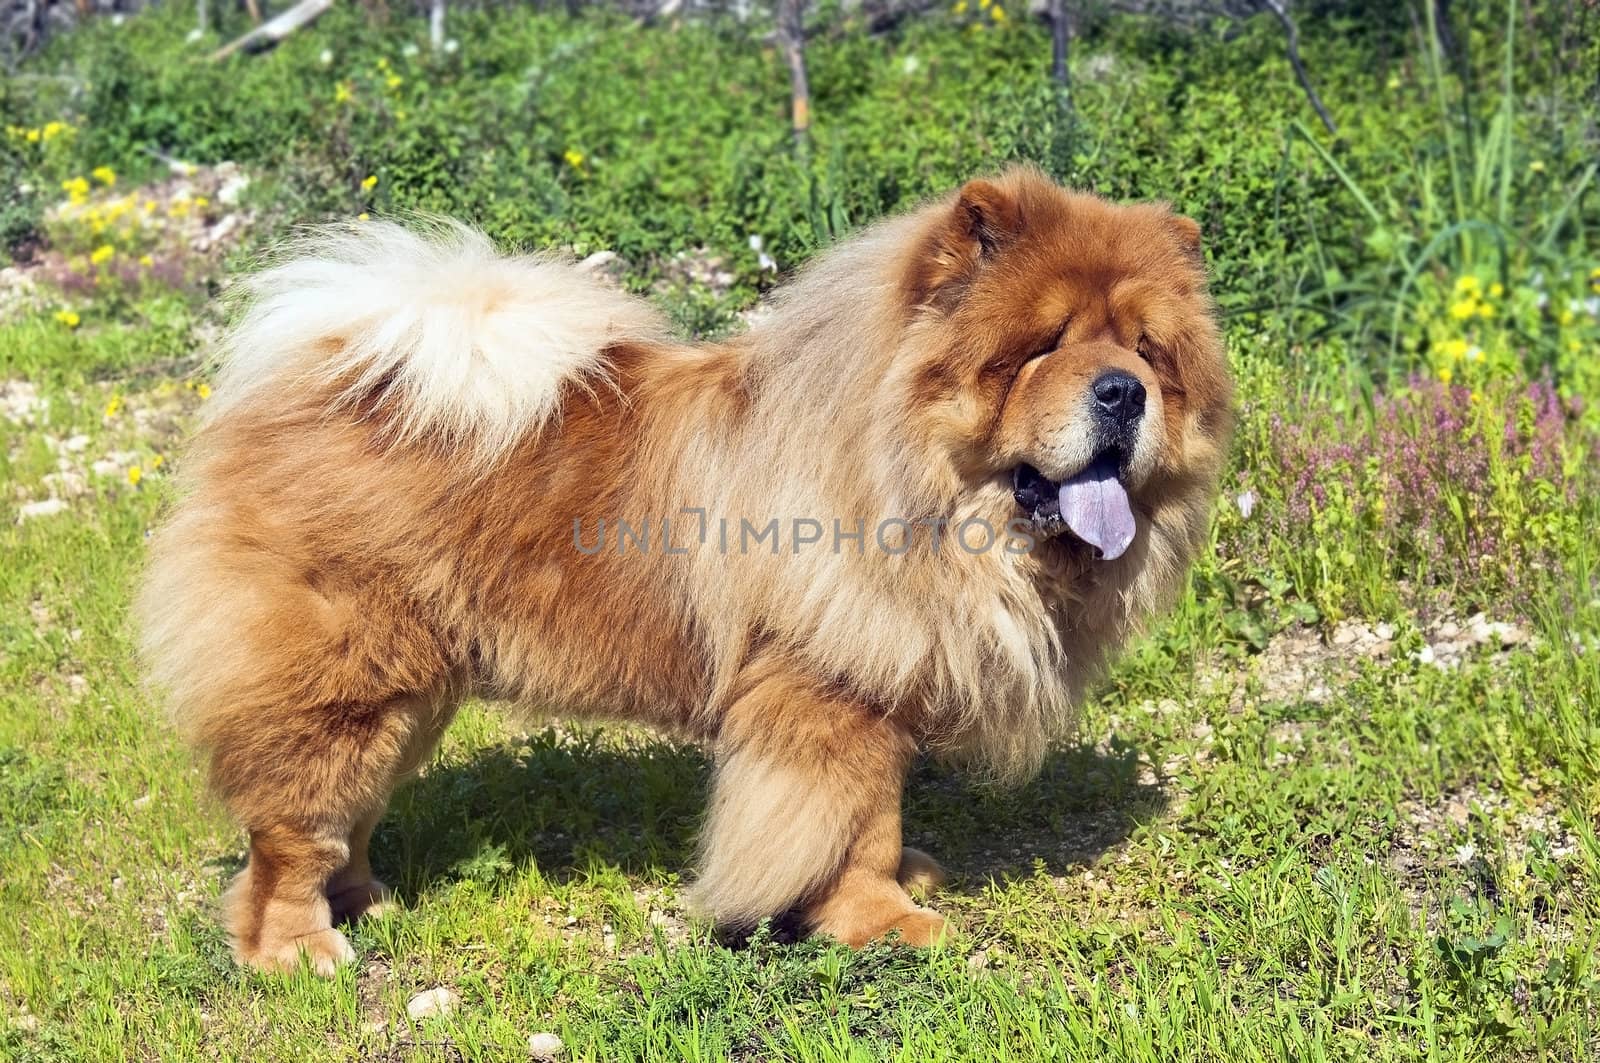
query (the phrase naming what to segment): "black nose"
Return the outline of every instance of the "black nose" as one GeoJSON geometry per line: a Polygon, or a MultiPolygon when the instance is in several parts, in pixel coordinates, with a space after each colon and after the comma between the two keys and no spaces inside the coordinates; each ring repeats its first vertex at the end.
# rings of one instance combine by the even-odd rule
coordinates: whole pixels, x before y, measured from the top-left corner
{"type": "Polygon", "coordinates": [[[1123,425],[1136,420],[1143,414],[1146,400],[1146,388],[1136,377],[1126,371],[1114,370],[1103,374],[1094,381],[1093,390],[1097,407],[1123,425]]]}

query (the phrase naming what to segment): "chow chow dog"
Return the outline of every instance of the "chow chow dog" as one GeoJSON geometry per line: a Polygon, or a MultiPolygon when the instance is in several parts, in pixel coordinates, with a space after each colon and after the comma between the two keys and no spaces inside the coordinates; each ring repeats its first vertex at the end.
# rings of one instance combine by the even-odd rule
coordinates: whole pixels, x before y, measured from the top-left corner
{"type": "Polygon", "coordinates": [[[205,756],[213,788],[249,834],[249,861],[225,895],[225,920],[239,961],[258,968],[332,970],[355,955],[338,925],[387,902],[369,863],[368,840],[397,782],[426,761],[463,697],[484,696],[525,712],[643,723],[706,745],[715,762],[691,905],[722,926],[747,926],[784,912],[851,946],[893,933],[917,945],[939,940],[947,924],[906,890],[942,876],[933,858],[902,846],[901,790],[921,751],[1009,780],[1027,777],[1113,651],[1175,591],[1204,536],[1231,425],[1231,387],[1207,289],[1198,224],[1160,204],[1115,205],[1018,167],[872,227],[817,256],[746,333],[710,344],[675,340],[650,305],[553,256],[503,257],[478,233],[457,225],[368,223],[311,235],[245,284],[245,303],[220,355],[210,415],[181,464],[182,497],[156,535],[139,609],[144,656],[180,727],[205,756]]]}

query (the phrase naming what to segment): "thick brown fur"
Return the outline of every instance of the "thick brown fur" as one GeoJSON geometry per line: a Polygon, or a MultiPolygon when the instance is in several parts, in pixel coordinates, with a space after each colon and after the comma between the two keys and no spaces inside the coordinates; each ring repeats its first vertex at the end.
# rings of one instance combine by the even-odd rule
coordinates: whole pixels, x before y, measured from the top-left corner
{"type": "Polygon", "coordinates": [[[308,960],[323,972],[354,955],[335,924],[387,900],[367,863],[366,841],[395,784],[427,758],[463,696],[483,695],[525,710],[640,722],[709,744],[717,763],[695,900],[715,920],[740,925],[798,908],[814,928],[855,945],[897,930],[910,943],[937,940],[945,923],[905,892],[942,877],[933,860],[900,844],[900,790],[920,749],[1014,780],[1030,773],[1112,651],[1173,593],[1204,533],[1230,426],[1230,388],[1205,286],[1196,225],[1159,205],[1115,206],[1018,168],[859,234],[801,273],[752,332],[720,344],[672,343],[646,306],[547,259],[499,259],[473,234],[446,228],[423,240],[395,227],[333,238],[264,278],[223,359],[216,411],[183,463],[184,496],[155,541],[140,609],[145,655],[183,730],[207,756],[213,786],[250,835],[250,861],[229,891],[225,918],[242,962],[274,970],[308,960]],[[999,530],[1019,516],[1010,474],[1023,461],[1058,480],[1086,462],[1079,412],[1093,378],[1111,367],[1136,375],[1150,395],[1144,435],[1128,469],[1139,536],[1120,559],[1103,562],[1066,536],[1021,551],[934,548],[926,520],[980,518],[999,530]],[[779,517],[781,550],[740,548],[741,519],[758,529],[779,517]],[[788,541],[795,518],[818,520],[825,538],[804,550],[788,541]],[[649,526],[649,549],[618,547],[617,521],[649,526]],[[413,318],[392,292],[408,283],[439,315],[413,318]]]}

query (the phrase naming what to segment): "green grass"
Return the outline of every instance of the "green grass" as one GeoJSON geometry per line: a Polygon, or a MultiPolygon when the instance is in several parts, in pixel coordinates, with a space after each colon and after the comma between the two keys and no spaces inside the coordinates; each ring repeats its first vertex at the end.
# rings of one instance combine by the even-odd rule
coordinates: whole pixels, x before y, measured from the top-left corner
{"type": "MultiPolygon", "coordinates": [[[[36,292],[0,309],[0,1059],[526,1059],[529,1034],[552,1031],[576,1060],[1581,1060],[1600,1049],[1600,614],[1594,550],[1597,375],[1566,367],[1596,357],[1600,315],[1559,316],[1595,282],[1593,191],[1568,204],[1596,134],[1570,111],[1572,59],[1517,29],[1520,107],[1466,94],[1394,23],[1307,25],[1305,49],[1346,134],[1319,156],[1287,132],[1303,105],[1271,34],[1255,24],[1238,41],[1173,37],[1143,22],[1096,23],[1079,44],[1081,142],[1057,159],[1041,31],[1025,24],[977,36],[937,17],[876,38],[839,24],[813,46],[819,145],[805,164],[787,150],[780,60],[725,27],[636,30],[515,10],[452,15],[461,58],[403,57],[416,26],[343,12],[275,54],[217,70],[185,59],[186,14],[170,9],[66,38],[34,66],[93,82],[55,98],[0,81],[24,122],[71,119],[80,132],[32,155],[8,143],[0,160],[45,193],[7,206],[3,232],[81,259],[103,239],[180,264],[184,287],[111,280],[58,291],[43,268],[36,292]],[[175,194],[146,147],[205,164],[233,157],[249,172],[256,226],[231,253],[235,265],[294,222],[377,209],[442,208],[474,216],[500,237],[621,250],[627,283],[651,292],[690,331],[720,331],[770,283],[745,240],[759,231],[787,270],[847,223],[860,222],[1007,157],[1032,157],[1117,196],[1165,195],[1203,220],[1241,388],[1240,440],[1209,551],[1175,610],[1129,651],[1034,783],[1000,792],[922,764],[907,795],[906,835],[957,875],[935,902],[961,929],[943,949],[843,948],[775,927],[729,942],[687,916],[681,898],[705,797],[706,758],[637,731],[507,719],[486,705],[466,709],[424,774],[399,792],[373,843],[376,872],[402,894],[404,910],[352,931],[361,962],[332,979],[257,976],[232,965],[215,907],[244,847],[138,677],[126,609],[172,465],[204,402],[198,369],[226,256],[192,254],[166,230],[127,240],[42,211],[63,179],[109,163],[135,198],[175,194]],[[1319,450],[1306,460],[1332,494],[1301,527],[1282,518],[1300,492],[1288,429],[1335,448],[1393,433],[1421,439],[1429,416],[1383,421],[1381,401],[1429,394],[1403,373],[1443,369],[1434,347],[1454,337],[1490,346],[1475,411],[1446,450],[1485,455],[1483,473],[1402,470],[1444,484],[1436,538],[1423,543],[1373,506],[1394,490],[1383,469],[1319,450]],[[1459,214],[1408,199],[1422,173],[1447,188],[1444,165],[1469,125],[1440,132],[1436,97],[1494,131],[1489,204],[1510,230],[1536,232],[1551,305],[1536,306],[1530,277],[1513,278],[1492,338],[1449,317],[1452,286],[1479,258],[1421,253],[1459,214]],[[1503,451],[1533,430],[1522,388],[1548,370],[1590,413],[1554,416],[1559,474],[1503,451]],[[1467,646],[1447,628],[1481,609],[1519,636],[1467,646]],[[439,985],[462,998],[452,1015],[412,1023],[406,1002],[439,985]],[[1497,579],[1463,580],[1464,552],[1488,534],[1499,546],[1497,579]],[[377,58],[403,68],[409,130],[395,130],[377,58]],[[1354,188],[1397,233],[1401,248],[1369,245],[1354,188]],[[1562,179],[1541,193],[1522,156],[1533,143],[1562,179]],[[1370,297],[1418,265],[1408,304],[1370,297]],[[352,112],[333,106],[340,79],[376,97],[352,112]],[[21,520],[26,504],[57,495],[67,510],[21,520]],[[707,257],[721,256],[732,283],[703,284],[707,257]],[[1231,496],[1249,487],[1259,510],[1247,519],[1231,496]],[[317,55],[331,39],[345,40],[331,69],[317,55]]],[[[1495,10],[1457,26],[1473,63],[1497,77],[1508,54],[1495,10]]]]}
{"type": "MultiPolygon", "coordinates": [[[[407,910],[354,932],[363,963],[334,980],[259,977],[232,967],[213,907],[241,857],[241,838],[206,798],[198,775],[137,683],[124,609],[161,491],[157,473],[136,489],[109,479],[65,514],[7,526],[0,589],[0,1008],[0,1052],[10,1058],[506,1058],[538,1030],[556,1031],[578,1058],[1013,1059],[1579,1059],[1598,1037],[1593,956],[1600,943],[1600,849],[1592,825],[1600,804],[1600,656],[1573,654],[1566,636],[1600,632],[1593,604],[1542,626],[1538,645],[1495,656],[1480,650],[1448,673],[1407,658],[1423,634],[1403,616],[1387,656],[1325,653],[1335,678],[1325,699],[1283,682],[1271,658],[1217,653],[1226,629],[1215,603],[1194,598],[1129,656],[1085,716],[1081,742],[1059,750],[1040,779],[1013,793],[978,790],[933,765],[920,768],[907,805],[907,836],[959,872],[939,904],[963,926],[951,945],[931,953],[771,940],[726,945],[684,918],[679,892],[704,794],[705,759],[640,735],[551,728],[524,733],[488,711],[467,711],[423,777],[400,792],[374,843],[379,873],[402,891],[407,910]],[[463,997],[455,1015],[412,1025],[404,1015],[409,996],[441,984],[463,997]]],[[[28,458],[47,436],[90,435],[89,452],[167,448],[140,427],[142,411],[178,401],[186,422],[195,400],[180,387],[128,392],[116,417],[103,417],[112,382],[55,387],[49,426],[23,430],[9,482],[32,490],[46,465],[28,458]]]]}

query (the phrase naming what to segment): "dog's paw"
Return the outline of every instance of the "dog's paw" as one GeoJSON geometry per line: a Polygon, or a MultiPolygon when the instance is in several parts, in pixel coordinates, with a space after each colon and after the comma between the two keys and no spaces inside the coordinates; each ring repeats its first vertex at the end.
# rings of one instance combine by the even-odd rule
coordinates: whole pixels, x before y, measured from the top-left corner
{"type": "Polygon", "coordinates": [[[925,895],[933,893],[943,886],[948,879],[948,874],[940,864],[925,852],[911,847],[903,847],[896,878],[899,884],[908,891],[925,895]]]}
{"type": "Polygon", "coordinates": [[[328,895],[333,921],[337,923],[352,923],[361,918],[378,918],[398,910],[399,906],[388,887],[376,879],[369,879],[364,882],[339,887],[328,895]]]}
{"type": "Polygon", "coordinates": [[[900,943],[917,947],[927,947],[941,944],[952,930],[949,922],[940,914],[930,909],[917,908],[899,918],[888,927],[883,937],[898,931],[900,943]]]}
{"type": "Polygon", "coordinates": [[[237,949],[237,957],[241,963],[261,971],[271,973],[284,973],[296,971],[302,962],[306,962],[321,977],[332,977],[340,965],[354,962],[357,957],[344,935],[336,929],[326,929],[313,932],[303,936],[275,942],[264,941],[252,949],[237,949]]]}

